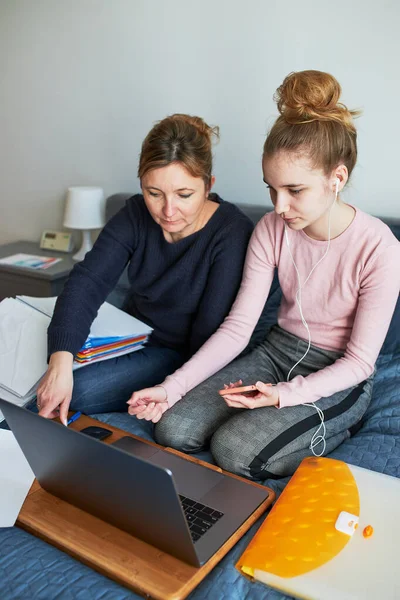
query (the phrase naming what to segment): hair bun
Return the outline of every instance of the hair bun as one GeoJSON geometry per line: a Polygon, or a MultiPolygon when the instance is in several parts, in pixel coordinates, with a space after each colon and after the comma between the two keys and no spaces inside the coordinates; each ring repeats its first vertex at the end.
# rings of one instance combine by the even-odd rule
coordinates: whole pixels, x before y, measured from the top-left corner
{"type": "Polygon", "coordinates": [[[194,127],[201,136],[206,136],[211,145],[213,136],[218,140],[219,138],[219,126],[211,126],[206,123],[201,117],[184,114],[180,113],[175,113],[177,114],[171,115],[171,119],[179,120],[190,125],[194,127]]]}
{"type": "Polygon", "coordinates": [[[277,90],[274,96],[279,111],[285,121],[294,125],[314,121],[327,121],[331,120],[341,122],[350,130],[354,130],[353,117],[359,115],[358,111],[349,111],[346,106],[339,102],[341,87],[337,80],[330,74],[314,70],[295,72],[289,74],[277,90]]]}

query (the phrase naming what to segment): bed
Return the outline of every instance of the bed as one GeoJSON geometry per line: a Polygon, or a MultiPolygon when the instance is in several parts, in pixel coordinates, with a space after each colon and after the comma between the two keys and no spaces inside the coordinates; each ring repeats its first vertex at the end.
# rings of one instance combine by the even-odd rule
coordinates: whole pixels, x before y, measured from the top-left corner
{"type": "MultiPolygon", "coordinates": [[[[141,597],[99,574],[60,551],[17,527],[0,529],[0,600],[137,600],[141,597]]],[[[329,456],[363,467],[400,478],[400,301],[398,301],[388,334],[378,360],[372,401],[358,431],[329,456]]],[[[284,600],[288,597],[261,584],[248,581],[236,571],[234,564],[262,522],[262,518],[240,541],[190,596],[190,600],[248,600],[284,600]]],[[[97,419],[141,436],[146,439],[152,440],[152,425],[135,419],[123,413],[96,414],[97,419]]],[[[275,321],[280,291],[275,281],[258,333],[275,321]]],[[[108,218],[120,207],[127,195],[119,194],[108,198],[107,213],[108,218]]],[[[126,281],[124,277],[109,299],[119,305],[125,291],[126,281]]],[[[264,212],[261,206],[241,206],[255,222],[264,212]]],[[[264,482],[279,494],[287,484],[287,479],[264,482]]],[[[386,221],[400,240],[400,221],[392,219],[386,221]]],[[[198,457],[211,461],[211,455],[204,451],[198,457]]],[[[253,342],[257,341],[257,333],[253,342]]]]}

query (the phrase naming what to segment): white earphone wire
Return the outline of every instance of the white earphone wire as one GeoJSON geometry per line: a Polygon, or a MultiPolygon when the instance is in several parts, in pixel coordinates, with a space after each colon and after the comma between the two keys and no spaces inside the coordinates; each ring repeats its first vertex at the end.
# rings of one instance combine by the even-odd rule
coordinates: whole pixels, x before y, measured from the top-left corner
{"type": "MultiPolygon", "coordinates": [[[[330,247],[331,235],[331,216],[333,207],[336,203],[338,193],[339,181],[340,180],[336,179],[335,198],[329,210],[328,225],[328,243],[325,251],[323,255],[313,267],[302,285],[299,271],[290,248],[290,243],[286,223],[284,229],[285,238],[289,253],[296,272],[298,284],[298,288],[296,292],[296,303],[299,309],[302,322],[307,332],[308,340],[308,346],[306,351],[303,355],[291,368],[287,376],[287,381],[290,382],[290,376],[294,369],[302,362],[309,352],[311,345],[311,333],[307,322],[303,313],[301,301],[301,294],[302,290],[316,268],[327,255],[330,247]]],[[[324,454],[326,447],[326,429],[324,421],[324,412],[314,403],[306,403],[303,405],[315,408],[320,418],[321,422],[318,428],[313,435],[309,446],[314,456],[319,457],[324,454]],[[322,450],[318,455],[314,450],[322,441],[322,450]],[[322,435],[319,434],[322,428],[322,435]]]]}

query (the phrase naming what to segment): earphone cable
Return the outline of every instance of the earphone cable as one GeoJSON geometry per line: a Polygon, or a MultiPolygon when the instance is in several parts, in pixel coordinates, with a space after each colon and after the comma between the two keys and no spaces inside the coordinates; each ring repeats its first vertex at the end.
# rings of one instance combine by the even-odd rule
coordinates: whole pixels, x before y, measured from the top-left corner
{"type": "MultiPolygon", "coordinates": [[[[302,310],[301,295],[302,290],[316,268],[327,255],[330,247],[331,237],[331,216],[333,207],[336,203],[338,192],[338,181],[337,181],[335,193],[335,198],[329,210],[328,225],[328,243],[325,251],[323,255],[313,267],[302,285],[299,271],[290,248],[290,243],[287,231],[287,226],[285,222],[284,230],[285,238],[289,253],[297,275],[298,287],[295,297],[297,306],[298,306],[302,323],[307,332],[308,344],[306,351],[303,355],[292,367],[288,373],[286,382],[290,382],[290,377],[294,369],[302,362],[309,352],[311,345],[311,332],[302,310]]],[[[304,403],[305,406],[313,407],[317,412],[321,421],[319,426],[313,435],[309,446],[314,456],[319,457],[324,454],[326,447],[326,428],[324,420],[324,412],[314,403],[304,403]],[[318,454],[314,449],[322,442],[322,451],[318,454]],[[322,430],[322,434],[318,433],[322,430]]]]}

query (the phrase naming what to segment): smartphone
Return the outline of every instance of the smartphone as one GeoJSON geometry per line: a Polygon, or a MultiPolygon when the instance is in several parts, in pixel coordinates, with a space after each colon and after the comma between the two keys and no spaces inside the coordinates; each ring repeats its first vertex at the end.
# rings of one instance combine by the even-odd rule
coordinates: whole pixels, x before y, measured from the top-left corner
{"type": "Polygon", "coordinates": [[[114,433],[110,430],[99,426],[90,426],[80,430],[80,432],[95,438],[95,439],[102,440],[108,437],[114,433]]]}
{"type": "Polygon", "coordinates": [[[229,394],[240,394],[245,396],[250,397],[257,395],[259,392],[256,387],[255,385],[250,385],[248,386],[243,386],[219,390],[219,394],[222,396],[229,394]]]}

